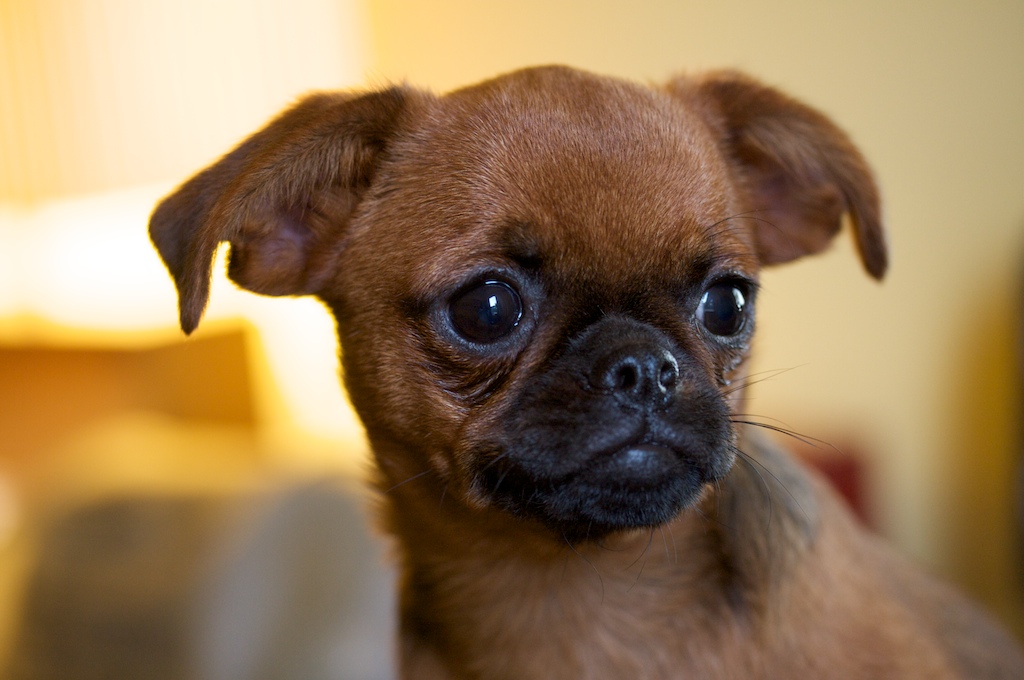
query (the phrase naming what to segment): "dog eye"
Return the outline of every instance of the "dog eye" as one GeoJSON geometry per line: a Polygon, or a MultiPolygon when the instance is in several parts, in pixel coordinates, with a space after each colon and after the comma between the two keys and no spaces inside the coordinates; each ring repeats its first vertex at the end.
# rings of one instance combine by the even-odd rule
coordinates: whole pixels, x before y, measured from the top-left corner
{"type": "Polygon", "coordinates": [[[720,282],[710,286],[704,293],[697,308],[696,315],[699,321],[713,334],[719,336],[731,336],[736,334],[745,326],[747,301],[746,296],[742,287],[734,283],[728,282],[720,282]]]}
{"type": "Polygon", "coordinates": [[[518,326],[523,314],[523,308],[520,296],[510,285],[500,281],[487,281],[460,294],[451,301],[449,309],[450,318],[454,329],[464,338],[475,343],[490,343],[498,341],[508,335],[518,326]]]}

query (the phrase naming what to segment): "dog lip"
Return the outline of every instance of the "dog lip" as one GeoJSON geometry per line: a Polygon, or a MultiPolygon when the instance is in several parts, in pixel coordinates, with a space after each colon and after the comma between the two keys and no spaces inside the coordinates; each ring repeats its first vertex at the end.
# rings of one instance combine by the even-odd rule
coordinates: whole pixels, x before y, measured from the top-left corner
{"type": "Polygon", "coordinates": [[[639,468],[645,468],[669,458],[675,460],[675,454],[670,447],[659,444],[647,443],[624,446],[613,457],[621,459],[622,463],[639,468]]]}
{"type": "Polygon", "coordinates": [[[620,481],[635,484],[655,484],[660,482],[680,464],[680,456],[672,447],[657,443],[644,442],[625,445],[611,453],[603,467],[620,481]]]}

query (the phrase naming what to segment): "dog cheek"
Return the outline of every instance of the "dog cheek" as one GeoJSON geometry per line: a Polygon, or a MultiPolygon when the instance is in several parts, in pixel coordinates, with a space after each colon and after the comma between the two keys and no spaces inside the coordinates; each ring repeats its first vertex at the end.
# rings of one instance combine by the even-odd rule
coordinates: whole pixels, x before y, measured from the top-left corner
{"type": "MultiPolygon", "coordinates": [[[[432,452],[445,449],[457,433],[465,412],[445,395],[429,366],[429,358],[424,355],[407,325],[396,325],[392,320],[402,316],[378,311],[370,300],[349,297],[346,304],[329,304],[335,315],[341,350],[342,377],[351,402],[362,421],[372,443],[392,441],[409,450],[421,452],[421,463],[427,463],[432,452]]],[[[449,463],[444,461],[439,467],[446,469],[449,463]]]]}

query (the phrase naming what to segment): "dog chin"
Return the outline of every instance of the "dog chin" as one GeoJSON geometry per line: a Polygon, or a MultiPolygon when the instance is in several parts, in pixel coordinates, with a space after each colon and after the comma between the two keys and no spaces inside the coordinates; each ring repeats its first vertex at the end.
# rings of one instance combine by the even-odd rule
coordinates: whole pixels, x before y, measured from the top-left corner
{"type": "Polygon", "coordinates": [[[627,445],[602,455],[583,468],[561,478],[536,477],[522,466],[512,463],[501,464],[507,457],[499,456],[481,470],[479,477],[495,504],[516,516],[534,518],[569,542],[596,540],[619,531],[655,527],[667,523],[698,502],[707,486],[727,475],[735,458],[730,447],[697,457],[664,444],[644,442],[627,445]]]}

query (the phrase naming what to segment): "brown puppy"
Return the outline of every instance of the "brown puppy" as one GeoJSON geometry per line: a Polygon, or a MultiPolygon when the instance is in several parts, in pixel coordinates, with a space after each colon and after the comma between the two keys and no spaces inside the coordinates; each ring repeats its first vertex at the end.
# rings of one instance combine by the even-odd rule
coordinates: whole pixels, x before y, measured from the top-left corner
{"type": "Polygon", "coordinates": [[[315,294],[334,311],[341,343],[345,384],[366,428],[378,464],[388,527],[397,539],[402,559],[402,671],[405,678],[1024,678],[1024,658],[1013,641],[967,602],[904,564],[858,526],[829,490],[741,423],[739,403],[753,327],[758,269],[824,249],[849,213],[866,270],[880,278],[887,265],[876,188],[864,160],[842,132],[818,112],[734,72],[679,79],[658,90],[558,67],[517,72],[440,98],[414,89],[309,96],[166,199],[152,216],[151,235],[179,287],[182,328],[193,331],[207,302],[211,262],[218,242],[231,242],[230,276],[242,286],[267,295],[315,294]]]}

